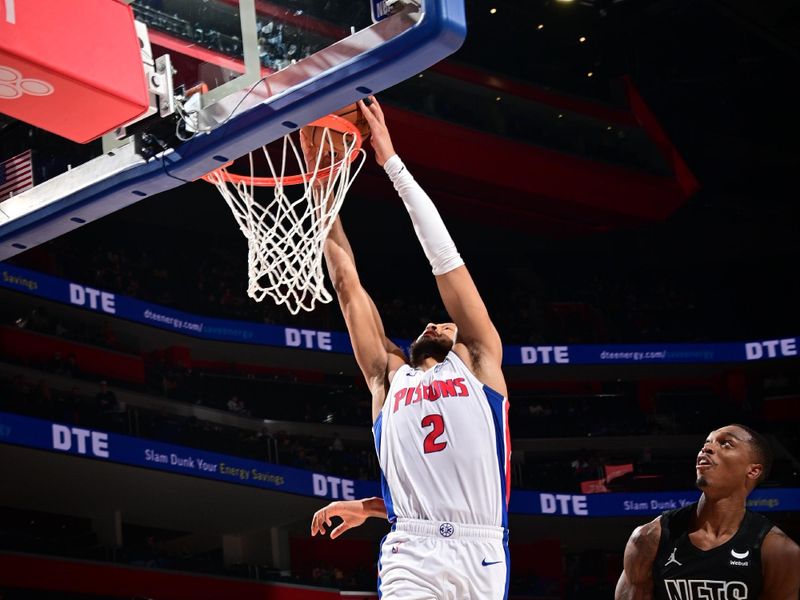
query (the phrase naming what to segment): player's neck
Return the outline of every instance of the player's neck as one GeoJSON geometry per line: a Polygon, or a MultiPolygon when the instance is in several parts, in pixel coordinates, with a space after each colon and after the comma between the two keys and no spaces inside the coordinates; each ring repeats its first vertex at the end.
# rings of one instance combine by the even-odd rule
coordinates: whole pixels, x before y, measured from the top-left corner
{"type": "Polygon", "coordinates": [[[746,495],[736,493],[721,497],[711,496],[704,492],[698,503],[695,516],[695,528],[704,531],[711,536],[718,537],[734,534],[738,529],[744,517],[746,495]]]}
{"type": "Polygon", "coordinates": [[[416,368],[424,372],[434,367],[440,363],[436,358],[428,356],[422,359],[418,364],[414,365],[416,368]]]}

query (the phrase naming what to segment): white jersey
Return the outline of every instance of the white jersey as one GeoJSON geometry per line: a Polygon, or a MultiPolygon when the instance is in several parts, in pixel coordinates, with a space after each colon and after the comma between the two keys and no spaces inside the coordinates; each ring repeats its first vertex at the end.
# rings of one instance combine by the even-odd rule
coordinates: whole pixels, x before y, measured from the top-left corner
{"type": "Polygon", "coordinates": [[[373,428],[382,474],[382,490],[389,520],[415,519],[507,528],[507,506],[510,489],[510,439],[508,427],[508,401],[500,394],[480,382],[452,350],[443,362],[424,372],[405,364],[394,375],[383,407],[373,428]]]}

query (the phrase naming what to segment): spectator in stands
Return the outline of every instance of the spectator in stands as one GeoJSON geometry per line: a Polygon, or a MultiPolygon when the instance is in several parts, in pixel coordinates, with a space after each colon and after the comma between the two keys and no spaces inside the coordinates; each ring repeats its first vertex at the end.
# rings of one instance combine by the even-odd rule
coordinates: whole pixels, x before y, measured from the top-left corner
{"type": "Polygon", "coordinates": [[[61,417],[64,421],[75,424],[79,424],[81,420],[80,408],[81,404],[81,396],[79,386],[73,386],[70,391],[59,398],[61,407],[61,417]]]}
{"type": "Polygon", "coordinates": [[[240,415],[245,415],[246,409],[244,402],[235,395],[228,400],[226,407],[229,411],[235,414],[240,415]]]}
{"type": "Polygon", "coordinates": [[[48,364],[48,367],[50,371],[56,374],[62,375],[66,374],[66,365],[64,360],[62,357],[61,352],[55,351],[53,355],[48,364]]]}
{"type": "Polygon", "coordinates": [[[118,410],[116,394],[108,388],[107,382],[104,380],[100,382],[100,389],[95,396],[96,405],[100,412],[107,414],[114,413],[118,410]]]}
{"type": "Polygon", "coordinates": [[[119,342],[116,334],[111,325],[110,320],[105,320],[102,325],[100,342],[104,347],[112,349],[119,349],[119,342]]]}

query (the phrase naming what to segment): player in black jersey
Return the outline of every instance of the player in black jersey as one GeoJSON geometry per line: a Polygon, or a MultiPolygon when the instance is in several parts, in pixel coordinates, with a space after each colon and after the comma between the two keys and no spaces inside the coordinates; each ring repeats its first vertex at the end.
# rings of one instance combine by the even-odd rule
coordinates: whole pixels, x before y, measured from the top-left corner
{"type": "Polygon", "coordinates": [[[771,462],[771,452],[764,438],[750,428],[740,425],[728,425],[710,433],[697,456],[697,485],[703,494],[698,502],[667,513],[634,530],[625,548],[624,569],[616,587],[615,600],[647,600],[654,599],[687,600],[797,600],[800,592],[800,547],[764,517],[745,509],[747,495],[767,476],[771,462]]]}

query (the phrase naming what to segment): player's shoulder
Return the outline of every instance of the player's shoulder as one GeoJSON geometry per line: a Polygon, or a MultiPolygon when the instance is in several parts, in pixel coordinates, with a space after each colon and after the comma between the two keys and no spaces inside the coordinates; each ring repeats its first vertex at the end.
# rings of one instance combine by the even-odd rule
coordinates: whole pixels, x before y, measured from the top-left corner
{"type": "Polygon", "coordinates": [[[639,526],[634,529],[629,539],[629,543],[635,548],[641,551],[647,551],[657,549],[660,541],[662,527],[661,524],[661,518],[660,516],[644,524],[639,526]]]}
{"type": "Polygon", "coordinates": [[[784,532],[776,526],[772,527],[765,537],[762,546],[762,561],[766,563],[774,561],[783,565],[793,565],[800,569],[800,546],[784,532]]]}
{"type": "Polygon", "coordinates": [[[660,519],[657,518],[636,528],[632,532],[625,548],[624,557],[624,567],[627,579],[633,583],[650,581],[652,568],[657,556],[660,542],[661,528],[660,519]]]}

